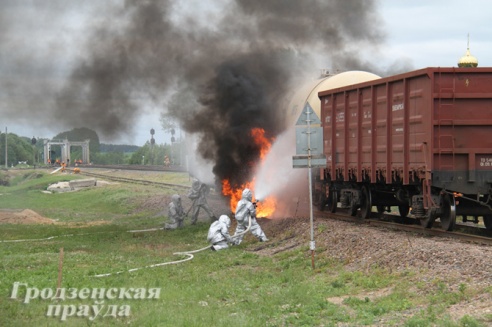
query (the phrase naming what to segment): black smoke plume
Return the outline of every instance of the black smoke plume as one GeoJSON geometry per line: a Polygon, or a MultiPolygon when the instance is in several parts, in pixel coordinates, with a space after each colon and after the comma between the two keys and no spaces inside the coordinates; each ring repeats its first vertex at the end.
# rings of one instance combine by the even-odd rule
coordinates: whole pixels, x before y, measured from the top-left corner
{"type": "MultiPolygon", "coordinates": [[[[252,165],[258,158],[259,150],[249,135],[252,128],[264,128],[267,137],[275,137],[285,128],[282,111],[291,88],[299,86],[307,71],[313,75],[320,68],[335,67],[340,70],[352,69],[373,70],[372,66],[362,60],[358,52],[376,48],[385,35],[376,27],[381,25],[377,14],[375,1],[345,0],[267,0],[193,1],[150,0],[126,0],[123,5],[104,6],[104,18],[88,25],[79,60],[70,75],[70,79],[56,95],[56,109],[49,115],[53,121],[76,127],[89,127],[108,137],[121,135],[130,131],[140,114],[151,107],[158,108],[177,121],[186,132],[198,135],[200,140],[197,150],[204,159],[214,163],[214,173],[218,181],[228,178],[235,187],[249,180],[252,165]]],[[[100,5],[100,1],[93,1],[94,8],[100,5]]]]}

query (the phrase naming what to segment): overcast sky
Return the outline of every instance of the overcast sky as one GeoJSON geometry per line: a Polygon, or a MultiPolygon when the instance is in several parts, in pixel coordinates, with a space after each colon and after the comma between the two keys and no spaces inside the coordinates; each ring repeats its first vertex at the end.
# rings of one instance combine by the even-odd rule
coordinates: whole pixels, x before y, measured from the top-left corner
{"type": "MultiPolygon", "coordinates": [[[[105,22],[105,12],[123,1],[54,1],[0,0],[0,79],[0,128],[3,133],[7,126],[8,131],[22,136],[51,138],[57,133],[71,128],[58,126],[55,119],[52,124],[41,108],[54,99],[44,99],[52,95],[53,88],[62,90],[67,73],[83,56],[83,46],[87,40],[84,32],[89,28],[105,22]],[[21,106],[31,106],[32,113],[19,115],[11,111],[7,99],[7,92],[21,106]]],[[[465,54],[469,33],[471,54],[477,58],[481,67],[492,66],[492,22],[491,18],[492,0],[411,0],[376,0],[376,14],[380,15],[376,28],[385,33],[385,38],[377,48],[358,49],[363,59],[369,61],[381,71],[390,71],[395,64],[413,69],[428,67],[456,67],[459,58],[465,54]]],[[[169,142],[170,136],[162,131],[159,121],[160,109],[149,105],[135,122],[130,132],[121,134],[116,137],[101,137],[101,142],[143,145],[150,137],[150,129],[155,128],[156,143],[169,142]]],[[[206,1],[192,0],[185,2],[192,5],[180,9],[185,11],[191,8],[200,12],[206,9],[206,1]]],[[[118,30],[120,22],[115,20],[113,29],[118,30]]],[[[326,19],[330,20],[330,14],[337,14],[326,12],[326,19]]],[[[214,3],[226,3],[227,0],[218,0],[214,3]]]]}
{"type": "Polygon", "coordinates": [[[388,36],[384,49],[383,57],[401,58],[412,63],[415,68],[434,67],[444,67],[457,66],[458,59],[466,53],[468,32],[470,35],[470,52],[479,60],[479,66],[486,67],[492,66],[492,23],[491,19],[492,2],[487,0],[472,0],[468,1],[450,0],[380,0],[380,10],[388,36]]]}

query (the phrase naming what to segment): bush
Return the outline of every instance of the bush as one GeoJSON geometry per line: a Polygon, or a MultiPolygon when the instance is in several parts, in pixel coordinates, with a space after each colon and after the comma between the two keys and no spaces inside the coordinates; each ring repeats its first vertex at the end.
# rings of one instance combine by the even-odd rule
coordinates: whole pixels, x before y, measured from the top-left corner
{"type": "Polygon", "coordinates": [[[8,186],[10,185],[9,176],[5,173],[0,171],[0,185],[3,186],[8,186]]]}

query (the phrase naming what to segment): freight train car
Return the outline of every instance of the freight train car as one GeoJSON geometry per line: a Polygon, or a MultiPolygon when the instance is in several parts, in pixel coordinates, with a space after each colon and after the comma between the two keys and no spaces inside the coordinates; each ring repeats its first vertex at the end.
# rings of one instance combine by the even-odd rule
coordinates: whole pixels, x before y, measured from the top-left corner
{"type": "Polygon", "coordinates": [[[346,208],[354,216],[358,214],[363,218],[369,218],[374,205],[379,213],[387,212],[390,207],[398,207],[401,217],[416,219],[425,227],[430,228],[436,220],[440,220],[441,227],[446,230],[453,230],[457,216],[472,217],[476,223],[482,220],[487,230],[492,228],[492,68],[427,68],[407,73],[349,86],[320,92],[324,153],[327,159],[327,166],[320,171],[321,192],[318,196],[321,207],[334,212],[340,208],[346,208]]]}

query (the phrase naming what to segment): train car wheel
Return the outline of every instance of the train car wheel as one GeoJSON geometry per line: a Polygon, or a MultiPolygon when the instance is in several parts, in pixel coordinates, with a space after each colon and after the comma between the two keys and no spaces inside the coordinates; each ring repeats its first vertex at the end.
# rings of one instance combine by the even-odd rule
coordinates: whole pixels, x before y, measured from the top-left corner
{"type": "Polygon", "coordinates": [[[327,201],[328,209],[331,213],[335,213],[337,209],[338,199],[337,192],[331,188],[329,188],[329,192],[327,201]]]}
{"type": "Polygon", "coordinates": [[[400,217],[405,219],[406,218],[407,218],[409,212],[409,208],[410,209],[408,205],[400,205],[399,207],[398,205],[400,217]]]}
{"type": "Polygon", "coordinates": [[[368,219],[370,216],[372,208],[372,201],[371,192],[368,186],[363,186],[361,193],[361,217],[364,219],[368,219]]]}
{"type": "Polygon", "coordinates": [[[456,222],[456,205],[454,196],[448,193],[441,196],[441,214],[440,218],[441,222],[441,228],[447,231],[451,231],[454,229],[456,222]]]}
{"type": "Polygon", "coordinates": [[[422,227],[427,228],[432,228],[434,222],[436,218],[436,215],[435,210],[431,209],[427,211],[426,216],[425,218],[420,218],[419,220],[422,227]]]}
{"type": "Polygon", "coordinates": [[[492,230],[492,215],[484,215],[483,218],[484,224],[486,229],[488,230],[492,230]]]}

